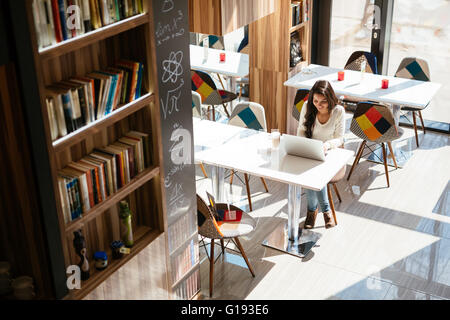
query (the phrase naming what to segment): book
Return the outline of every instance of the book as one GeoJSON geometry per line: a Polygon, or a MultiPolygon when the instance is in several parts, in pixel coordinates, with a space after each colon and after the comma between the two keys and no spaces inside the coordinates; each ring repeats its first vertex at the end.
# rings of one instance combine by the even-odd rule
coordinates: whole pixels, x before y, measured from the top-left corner
{"type": "Polygon", "coordinates": [[[51,135],[51,140],[53,141],[57,139],[58,137],[58,126],[55,111],[54,103],[54,99],[51,97],[46,99],[47,112],[48,114],[50,131],[51,135]]]}

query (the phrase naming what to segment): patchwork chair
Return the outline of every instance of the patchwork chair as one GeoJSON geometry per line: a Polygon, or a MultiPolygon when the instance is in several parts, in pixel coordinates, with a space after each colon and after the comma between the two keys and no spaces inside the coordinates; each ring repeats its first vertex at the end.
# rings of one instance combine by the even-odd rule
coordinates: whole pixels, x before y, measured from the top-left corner
{"type": "MultiPolygon", "coordinates": [[[[200,118],[202,113],[201,110],[201,95],[194,91],[192,91],[192,105],[193,117],[200,118]]],[[[208,178],[208,176],[204,167],[203,163],[199,162],[196,162],[200,167],[203,173],[205,178],[208,178]]]]}
{"type": "Polygon", "coordinates": [[[298,122],[299,120],[301,111],[303,107],[308,100],[310,91],[306,89],[298,89],[296,93],[296,95],[294,99],[294,103],[292,111],[292,115],[298,122]]]}
{"type": "Polygon", "coordinates": [[[360,71],[363,61],[366,61],[366,65],[365,72],[369,73],[378,74],[377,65],[377,60],[376,55],[370,52],[362,51],[356,51],[351,54],[345,65],[344,69],[349,70],[360,71]]]}
{"type": "MultiPolygon", "coordinates": [[[[264,107],[258,103],[252,102],[241,102],[236,105],[228,122],[228,124],[251,129],[258,130],[262,130],[267,131],[267,125],[265,115],[264,107]]],[[[244,174],[250,211],[253,211],[252,208],[251,196],[249,182],[249,174],[244,174]]],[[[265,188],[266,192],[269,192],[266,182],[264,178],[260,178],[265,188]]],[[[231,175],[230,184],[232,184],[235,172],[236,171],[232,170],[231,175]]]]}
{"type": "Polygon", "coordinates": [[[224,90],[219,90],[216,86],[210,75],[202,71],[195,70],[191,70],[191,76],[192,90],[200,94],[201,98],[201,103],[203,104],[212,106],[213,121],[215,121],[215,105],[223,105],[225,112],[230,119],[230,116],[225,104],[234,100],[237,98],[237,94],[224,90]]]}
{"type": "MultiPolygon", "coordinates": [[[[377,65],[377,60],[376,55],[370,52],[364,51],[356,51],[351,54],[345,65],[344,69],[349,70],[357,71],[361,71],[361,68],[363,61],[366,61],[366,65],[365,72],[369,73],[378,74],[377,65]]],[[[356,108],[356,104],[361,101],[359,100],[342,97],[341,101],[346,110],[354,112],[356,108]]]]}
{"type": "MultiPolygon", "coordinates": [[[[249,45],[248,31],[247,31],[239,46],[237,50],[238,53],[249,54],[249,45]]],[[[243,86],[245,85],[249,86],[249,77],[248,75],[246,76],[241,78],[237,78],[235,83],[239,84],[239,100],[241,99],[243,91],[243,86]]]]}
{"type": "MultiPolygon", "coordinates": [[[[222,254],[225,254],[225,240],[228,240],[227,246],[231,240],[239,250],[239,252],[229,248],[226,249],[240,253],[244,259],[252,276],[255,277],[255,274],[251,265],[239,240],[239,237],[251,233],[256,227],[256,221],[251,216],[244,212],[243,212],[241,220],[238,222],[227,222],[217,221],[211,208],[198,194],[197,197],[198,223],[198,232],[204,244],[203,238],[207,238],[211,239],[210,244],[210,255],[206,250],[210,265],[210,270],[209,293],[211,298],[213,294],[214,276],[214,271],[215,255],[214,257],[215,240],[219,238],[222,248],[222,254]]],[[[217,203],[215,207],[219,210],[228,210],[228,205],[224,203],[217,203]]],[[[240,210],[240,209],[230,204],[230,210],[240,210]]]]}
{"type": "MultiPolygon", "coordinates": [[[[395,77],[398,77],[423,81],[430,81],[430,73],[428,63],[424,60],[419,58],[411,57],[407,57],[402,60],[395,74],[395,77]]],[[[416,120],[416,113],[418,114],[422,125],[423,131],[425,135],[425,128],[423,119],[420,108],[407,106],[402,106],[401,110],[407,111],[411,111],[413,120],[413,125],[415,133],[416,144],[418,148],[419,146],[418,133],[417,129],[416,120]]]]}
{"type": "Polygon", "coordinates": [[[395,167],[398,168],[397,164],[391,143],[394,140],[398,139],[401,135],[396,127],[394,117],[391,110],[388,107],[371,102],[358,102],[350,127],[350,131],[363,140],[361,144],[347,179],[349,181],[354,169],[359,162],[367,142],[381,143],[383,154],[384,164],[388,188],[390,186],[387,163],[387,157],[385,144],[387,144],[391,153],[395,167]]]}
{"type": "Polygon", "coordinates": [[[224,50],[224,44],[223,37],[221,37],[214,35],[208,35],[202,38],[204,39],[200,42],[199,46],[203,46],[204,40],[207,36],[209,42],[208,45],[209,43],[208,47],[211,48],[220,50],[224,50]]]}

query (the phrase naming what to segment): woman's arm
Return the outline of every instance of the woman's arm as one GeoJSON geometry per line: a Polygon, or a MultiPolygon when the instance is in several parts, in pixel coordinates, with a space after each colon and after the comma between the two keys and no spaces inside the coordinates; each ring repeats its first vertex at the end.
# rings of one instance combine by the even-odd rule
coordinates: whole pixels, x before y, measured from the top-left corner
{"type": "Polygon", "coordinates": [[[306,137],[306,129],[304,125],[306,112],[307,104],[307,102],[305,102],[300,113],[298,129],[297,130],[297,136],[306,137]]]}
{"type": "Polygon", "coordinates": [[[324,143],[324,145],[327,149],[327,150],[340,147],[344,144],[345,124],[345,109],[341,106],[336,106],[336,108],[339,108],[336,116],[335,123],[335,127],[333,135],[333,139],[329,140],[324,143]]]}

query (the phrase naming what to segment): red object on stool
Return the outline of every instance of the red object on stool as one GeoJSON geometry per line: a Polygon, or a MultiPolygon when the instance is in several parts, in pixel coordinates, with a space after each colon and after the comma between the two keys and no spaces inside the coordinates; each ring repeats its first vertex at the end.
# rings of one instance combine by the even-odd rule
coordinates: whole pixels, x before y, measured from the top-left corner
{"type": "Polygon", "coordinates": [[[344,71],[339,71],[338,74],[338,81],[343,81],[344,79],[344,73],[345,75],[344,71]]]}
{"type": "Polygon", "coordinates": [[[224,62],[225,60],[225,53],[220,53],[220,62],[224,62]]]}
{"type": "Polygon", "coordinates": [[[383,89],[387,89],[389,85],[389,80],[387,79],[382,79],[382,83],[381,88],[383,89]]]}

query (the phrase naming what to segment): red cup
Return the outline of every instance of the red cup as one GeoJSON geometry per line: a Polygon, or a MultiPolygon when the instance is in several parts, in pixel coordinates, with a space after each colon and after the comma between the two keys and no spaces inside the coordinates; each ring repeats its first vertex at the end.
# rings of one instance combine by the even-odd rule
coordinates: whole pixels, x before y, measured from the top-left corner
{"type": "Polygon", "coordinates": [[[383,89],[387,89],[389,85],[389,80],[387,79],[382,79],[381,88],[383,89]]]}
{"type": "Polygon", "coordinates": [[[220,62],[225,62],[225,53],[220,53],[220,62]]]}
{"type": "Polygon", "coordinates": [[[339,71],[338,74],[338,81],[343,81],[344,79],[344,73],[345,75],[344,71],[339,71]]]}

